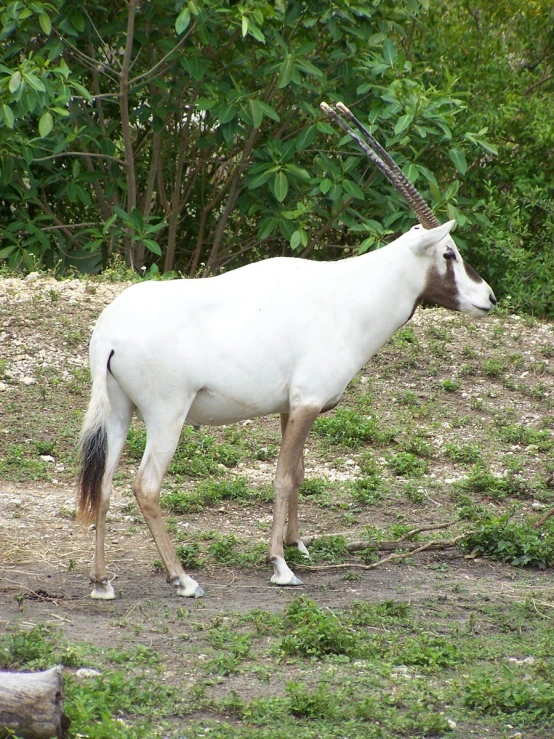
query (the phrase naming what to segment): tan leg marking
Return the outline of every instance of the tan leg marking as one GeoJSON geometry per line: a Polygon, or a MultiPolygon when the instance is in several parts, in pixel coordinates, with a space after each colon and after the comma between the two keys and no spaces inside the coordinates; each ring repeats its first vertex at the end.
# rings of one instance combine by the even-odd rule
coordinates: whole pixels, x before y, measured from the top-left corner
{"type": "Polygon", "coordinates": [[[320,408],[302,407],[291,410],[285,425],[283,417],[281,421],[284,430],[274,483],[275,499],[273,519],[268,555],[268,559],[274,566],[273,582],[284,585],[300,583],[285,563],[284,554],[284,537],[287,512],[288,507],[290,520],[287,537],[298,539],[297,502],[297,494],[301,480],[299,472],[303,467],[302,457],[304,444],[315,419],[319,414],[320,408]]]}

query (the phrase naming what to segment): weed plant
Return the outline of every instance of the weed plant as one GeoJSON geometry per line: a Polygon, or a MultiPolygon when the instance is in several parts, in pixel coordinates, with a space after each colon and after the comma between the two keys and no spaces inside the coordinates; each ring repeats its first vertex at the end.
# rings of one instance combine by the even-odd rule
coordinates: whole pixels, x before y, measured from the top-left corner
{"type": "Polygon", "coordinates": [[[494,474],[483,464],[477,464],[466,478],[455,483],[454,487],[455,489],[483,495],[496,500],[501,500],[511,497],[521,497],[529,494],[530,491],[528,482],[513,471],[499,475],[494,474]]]}
{"type": "Polygon", "coordinates": [[[536,529],[530,521],[518,522],[510,521],[506,515],[498,518],[491,518],[479,526],[477,530],[466,537],[462,543],[462,548],[472,556],[486,556],[519,567],[529,566],[543,569],[554,565],[554,523],[550,521],[546,522],[540,529],[536,529]]]}
{"type": "Polygon", "coordinates": [[[284,626],[286,634],[281,640],[279,646],[279,653],[285,656],[314,657],[319,658],[330,655],[343,655],[352,656],[356,654],[359,646],[358,639],[354,631],[346,626],[343,621],[330,611],[320,607],[307,597],[301,596],[290,603],[285,609],[284,626]]]}
{"type": "Polygon", "coordinates": [[[326,439],[332,443],[355,449],[366,443],[381,444],[389,443],[395,437],[395,432],[389,429],[382,429],[375,417],[362,415],[354,411],[338,408],[332,416],[317,418],[314,424],[313,433],[317,436],[326,439]]]}
{"type": "Polygon", "coordinates": [[[160,502],[163,507],[172,513],[180,515],[201,510],[208,506],[213,506],[226,501],[232,501],[246,504],[250,502],[263,502],[272,500],[272,492],[270,488],[252,489],[248,487],[246,479],[241,477],[230,480],[218,481],[208,480],[201,482],[191,492],[173,491],[165,494],[160,498],[160,502]]]}

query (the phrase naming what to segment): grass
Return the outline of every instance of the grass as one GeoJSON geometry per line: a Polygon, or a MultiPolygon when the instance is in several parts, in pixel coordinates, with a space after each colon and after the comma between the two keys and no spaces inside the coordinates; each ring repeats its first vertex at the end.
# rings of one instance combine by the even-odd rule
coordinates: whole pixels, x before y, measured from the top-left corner
{"type": "MultiPolygon", "coordinates": [[[[553,493],[544,483],[553,468],[554,403],[548,377],[552,356],[552,330],[547,324],[525,325],[501,318],[481,323],[424,310],[412,324],[402,327],[346,391],[340,407],[318,419],[307,445],[307,476],[300,491],[303,532],[333,534],[315,539],[310,548],[314,566],[371,562],[378,556],[372,549],[354,556],[346,551],[347,539],[396,538],[419,524],[457,519],[475,533],[452,559],[439,553],[374,571],[368,581],[358,568],[299,573],[312,598],[249,583],[255,569],[264,568],[273,494],[270,481],[279,445],[278,418],[218,429],[185,429],[164,485],[162,500],[179,558],[187,569],[218,573],[218,587],[202,602],[140,598],[108,604],[53,604],[41,610],[22,595],[5,607],[22,611],[0,628],[0,668],[40,670],[61,662],[66,668],[67,710],[74,722],[70,739],[218,737],[412,739],[435,736],[460,739],[472,736],[502,739],[520,732],[528,739],[545,739],[552,725],[553,658],[552,595],[548,580],[544,590],[528,588],[528,569],[554,565],[552,527],[533,528],[533,503],[553,504],[553,493]],[[488,559],[486,572],[496,573],[499,561],[513,566],[507,588],[499,596],[491,579],[451,579],[454,567],[472,564],[460,555],[488,559]],[[97,667],[102,675],[81,681],[73,675],[79,666],[97,667]],[[41,621],[53,613],[65,632],[41,621]],[[82,607],[90,619],[77,636],[82,607]],[[379,602],[381,583],[394,598],[379,602]],[[365,588],[368,582],[378,585],[370,596],[365,588]],[[226,603],[241,604],[241,614],[226,603]]],[[[85,357],[89,328],[99,311],[86,303],[68,304],[60,292],[27,308],[10,304],[12,328],[25,331],[29,362],[39,357],[31,333],[65,349],[66,374],[56,366],[36,367],[37,384],[25,388],[13,373],[17,361],[10,347],[0,362],[0,377],[7,386],[0,403],[0,479],[11,484],[1,503],[8,522],[37,526],[33,499],[11,493],[13,483],[27,488],[57,479],[69,489],[76,475],[75,443],[89,392],[88,371],[71,363],[85,357]],[[64,320],[51,320],[59,305],[64,320]]],[[[110,536],[142,546],[146,525],[129,498],[110,512],[110,536]]],[[[135,420],[116,481],[114,500],[127,490],[144,448],[144,428],[135,420]]],[[[54,505],[56,537],[73,528],[72,492],[54,505]]],[[[286,555],[295,568],[307,563],[295,548],[286,555]]],[[[80,573],[83,564],[64,555],[61,560],[80,573]]]]}
{"type": "MultiPolygon", "coordinates": [[[[478,729],[481,735],[502,738],[502,721],[533,739],[546,736],[554,714],[554,653],[550,620],[529,602],[513,604],[493,603],[486,597],[474,603],[471,611],[453,612],[446,600],[411,604],[400,600],[358,601],[343,609],[331,609],[303,595],[294,598],[280,611],[257,609],[241,614],[196,611],[194,615],[176,606],[161,611],[158,604],[144,602],[142,616],[149,623],[149,632],[134,638],[146,642],[153,630],[179,619],[187,634],[185,639],[171,629],[155,649],[140,643],[100,649],[88,643],[70,641],[52,624],[12,627],[0,639],[0,666],[5,669],[44,669],[58,663],[65,664],[65,711],[72,720],[70,737],[175,739],[208,735],[233,739],[252,737],[279,739],[289,735],[335,739],[343,736],[380,739],[402,739],[406,737],[466,737],[478,729]],[[79,666],[93,667],[101,674],[78,679],[72,673],[79,666]]],[[[544,599],[544,594],[534,593],[536,600],[544,599]]]]}

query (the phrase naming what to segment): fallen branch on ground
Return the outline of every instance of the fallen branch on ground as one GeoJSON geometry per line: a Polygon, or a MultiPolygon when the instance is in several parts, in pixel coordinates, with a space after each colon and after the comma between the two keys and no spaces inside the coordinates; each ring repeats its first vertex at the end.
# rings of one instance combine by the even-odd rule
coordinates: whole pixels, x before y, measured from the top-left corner
{"type": "Polygon", "coordinates": [[[537,521],[534,524],[534,528],[538,528],[541,526],[554,515],[554,508],[552,508],[537,521]]]}
{"type": "MultiPolygon", "coordinates": [[[[431,550],[451,548],[468,535],[462,534],[452,539],[439,542],[428,542],[419,545],[414,548],[413,544],[404,543],[403,547],[409,548],[406,552],[396,552],[372,564],[348,563],[324,565],[297,565],[298,568],[310,570],[319,570],[345,568],[355,568],[367,570],[373,569],[391,561],[401,560],[427,550],[431,550]]],[[[392,542],[397,550],[398,548],[398,542],[392,542]]],[[[366,541],[364,549],[369,547],[366,541]]],[[[352,551],[348,546],[348,551],[352,551]]],[[[379,546],[383,544],[382,541],[379,546]]]]}

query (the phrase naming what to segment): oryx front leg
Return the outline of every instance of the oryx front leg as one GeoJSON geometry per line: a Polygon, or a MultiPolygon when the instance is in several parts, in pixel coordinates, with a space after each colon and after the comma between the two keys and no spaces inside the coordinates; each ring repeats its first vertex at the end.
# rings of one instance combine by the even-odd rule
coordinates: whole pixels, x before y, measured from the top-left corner
{"type": "Polygon", "coordinates": [[[282,416],[283,435],[274,484],[275,498],[273,520],[268,556],[268,560],[273,565],[274,573],[271,578],[271,582],[280,585],[301,585],[302,581],[294,575],[286,563],[284,556],[284,536],[288,508],[289,513],[289,527],[287,531],[287,541],[298,545],[299,539],[297,513],[297,494],[301,481],[298,470],[303,470],[302,457],[304,444],[314,421],[321,408],[301,407],[291,411],[285,424],[282,416]]]}
{"type": "Polygon", "coordinates": [[[170,417],[157,417],[154,422],[145,419],[147,428],[147,443],[138,473],[133,485],[133,491],[141,511],[146,521],[164,564],[168,581],[175,586],[179,596],[199,598],[205,593],[195,580],[185,573],[166,531],[159,504],[159,498],[162,481],[176,448],[183,422],[170,417]]]}

